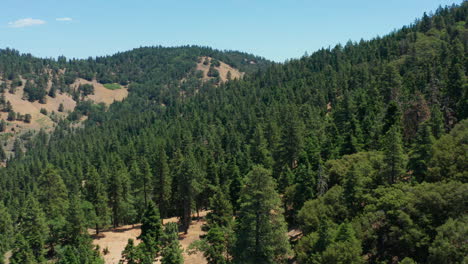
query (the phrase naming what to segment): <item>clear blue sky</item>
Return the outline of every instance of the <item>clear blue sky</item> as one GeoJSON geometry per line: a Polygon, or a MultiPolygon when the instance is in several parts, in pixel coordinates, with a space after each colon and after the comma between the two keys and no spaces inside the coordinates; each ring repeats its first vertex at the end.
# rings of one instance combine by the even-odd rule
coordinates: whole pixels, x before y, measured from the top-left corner
{"type": "Polygon", "coordinates": [[[434,11],[438,6],[462,2],[462,0],[259,0],[144,0],[2,0],[0,22],[0,48],[10,47],[42,57],[56,57],[61,54],[69,57],[84,58],[91,56],[105,55],[138,47],[152,45],[175,46],[189,44],[201,45],[221,49],[232,49],[248,52],[278,61],[302,56],[306,51],[310,53],[322,47],[333,46],[338,43],[344,43],[349,40],[358,41],[362,38],[367,39],[386,34],[412,22],[426,12],[434,11]]]}

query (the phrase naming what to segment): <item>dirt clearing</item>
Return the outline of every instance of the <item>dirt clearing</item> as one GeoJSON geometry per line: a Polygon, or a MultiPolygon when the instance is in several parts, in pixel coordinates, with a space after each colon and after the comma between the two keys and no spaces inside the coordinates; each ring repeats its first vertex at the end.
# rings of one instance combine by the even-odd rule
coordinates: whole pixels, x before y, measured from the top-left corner
{"type": "MultiPolygon", "coordinates": [[[[139,244],[140,241],[136,239],[141,233],[141,225],[129,225],[123,226],[111,230],[100,232],[99,236],[94,238],[93,243],[101,248],[101,254],[103,249],[107,248],[109,250],[108,254],[103,256],[106,264],[118,264],[121,257],[121,253],[124,249],[127,243],[128,239],[135,239],[135,244],[139,244]]],[[[186,250],[191,243],[199,239],[199,236],[205,233],[201,229],[202,225],[205,224],[205,218],[207,211],[200,212],[200,220],[193,220],[188,231],[188,234],[179,233],[179,241],[184,251],[183,255],[184,257],[184,263],[197,264],[207,264],[206,260],[201,253],[190,255],[187,254],[186,250]]],[[[177,222],[178,218],[174,217],[173,218],[163,219],[164,224],[171,222],[177,222]]],[[[94,230],[90,230],[90,234],[94,232],[94,230]]]]}
{"type": "Polygon", "coordinates": [[[113,90],[105,88],[102,84],[96,81],[97,80],[89,81],[81,78],[77,78],[71,86],[72,88],[77,89],[81,85],[85,84],[89,84],[93,85],[94,89],[94,94],[86,96],[91,100],[97,103],[103,102],[108,105],[112,104],[115,101],[121,101],[128,96],[128,89],[124,88],[113,90]]]}
{"type": "MultiPolygon", "coordinates": [[[[225,83],[228,79],[228,72],[230,72],[232,81],[234,79],[239,79],[243,77],[244,73],[240,71],[221,61],[219,61],[221,65],[213,67],[219,72],[221,81],[225,83]]],[[[199,57],[199,63],[197,63],[196,71],[197,70],[199,70],[203,72],[203,78],[201,78],[205,81],[212,79],[213,78],[208,76],[208,72],[210,68],[212,59],[211,57],[207,57],[203,56],[205,57],[199,57]],[[205,60],[206,61],[210,62],[206,65],[204,64],[205,60]]]]}

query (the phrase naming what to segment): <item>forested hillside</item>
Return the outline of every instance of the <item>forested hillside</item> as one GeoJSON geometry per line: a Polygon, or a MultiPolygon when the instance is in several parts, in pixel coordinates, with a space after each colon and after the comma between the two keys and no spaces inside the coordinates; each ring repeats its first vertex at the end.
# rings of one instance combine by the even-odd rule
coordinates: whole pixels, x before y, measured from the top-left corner
{"type": "Polygon", "coordinates": [[[163,263],[181,263],[181,254],[176,235],[177,228],[187,231],[192,213],[208,208],[206,235],[193,245],[192,251],[202,251],[209,263],[397,263],[463,263],[467,261],[468,159],[468,83],[468,2],[458,6],[446,7],[386,36],[320,50],[309,56],[279,64],[238,52],[220,52],[205,48],[142,48],[108,57],[85,60],[39,59],[10,50],[0,52],[0,71],[5,79],[14,80],[16,76],[39,75],[48,71],[60,75],[60,69],[67,69],[62,75],[65,84],[78,78],[128,86],[129,94],[125,100],[103,107],[88,101],[78,105],[68,119],[87,116],[84,127],[77,128],[64,119],[50,135],[41,130],[28,144],[26,154],[19,149],[0,172],[0,254],[12,250],[11,263],[40,263],[51,260],[61,263],[102,263],[99,253],[91,244],[87,227],[97,232],[105,227],[142,223],[141,243],[136,247],[131,240],[123,253],[123,263],[151,263],[160,255],[163,263]],[[211,67],[221,61],[246,73],[242,79],[219,81],[211,67]],[[215,58],[208,62],[214,79],[201,81],[195,67],[200,57],[215,58]],[[161,225],[160,217],[180,216],[179,226],[161,225]]]}
{"type": "Polygon", "coordinates": [[[23,148],[35,132],[42,129],[49,133],[62,119],[67,119],[77,126],[96,108],[102,110],[115,101],[121,101],[128,96],[129,84],[150,84],[153,92],[158,91],[163,98],[169,99],[168,90],[175,94],[187,94],[186,87],[190,87],[195,93],[202,84],[207,82],[218,85],[227,81],[242,78],[244,74],[265,69],[271,63],[262,58],[243,53],[231,51],[222,52],[208,48],[193,46],[185,46],[173,48],[153,47],[141,48],[111,56],[92,58],[86,60],[68,59],[62,56],[56,60],[48,59],[38,59],[11,49],[0,50],[0,90],[2,94],[0,101],[0,123],[1,140],[4,145],[0,150],[0,161],[10,157],[11,153],[23,148]]]}

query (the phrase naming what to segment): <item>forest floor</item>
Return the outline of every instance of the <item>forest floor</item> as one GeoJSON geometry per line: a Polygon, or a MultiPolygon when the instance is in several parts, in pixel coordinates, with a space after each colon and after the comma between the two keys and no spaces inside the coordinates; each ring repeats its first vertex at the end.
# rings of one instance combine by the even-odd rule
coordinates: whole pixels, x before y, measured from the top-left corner
{"type": "MultiPolygon", "coordinates": [[[[121,257],[121,253],[124,249],[129,239],[134,239],[137,245],[140,241],[136,239],[141,234],[141,225],[127,225],[112,229],[103,231],[97,236],[93,236],[93,243],[100,246],[101,252],[106,248],[109,250],[109,254],[104,255],[105,264],[117,264],[121,257]]],[[[204,234],[201,228],[205,223],[205,217],[208,211],[200,211],[200,219],[194,218],[186,235],[183,232],[179,233],[179,240],[183,249],[184,263],[197,264],[204,264],[208,263],[201,253],[190,255],[187,254],[186,250],[191,243],[199,239],[200,235],[204,234]]],[[[174,218],[162,219],[164,224],[171,222],[177,222],[179,218],[173,217],[174,218]]],[[[94,233],[94,229],[90,229],[90,233],[94,233]]]]}

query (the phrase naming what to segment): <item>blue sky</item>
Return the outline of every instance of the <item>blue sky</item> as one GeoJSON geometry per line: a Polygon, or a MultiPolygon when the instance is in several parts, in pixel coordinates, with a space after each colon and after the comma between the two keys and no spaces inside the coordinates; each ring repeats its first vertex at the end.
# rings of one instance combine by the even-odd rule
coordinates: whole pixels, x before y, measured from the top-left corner
{"type": "Polygon", "coordinates": [[[306,51],[310,53],[322,47],[332,46],[352,40],[369,39],[379,35],[383,35],[410,23],[422,16],[423,12],[433,11],[440,5],[444,6],[462,2],[462,0],[274,0],[168,0],[164,1],[152,0],[2,0],[0,22],[0,48],[10,47],[41,57],[56,57],[61,54],[70,57],[83,58],[110,54],[142,46],[156,45],[173,46],[192,44],[207,46],[219,49],[232,49],[248,52],[278,61],[302,56],[306,51]]]}

